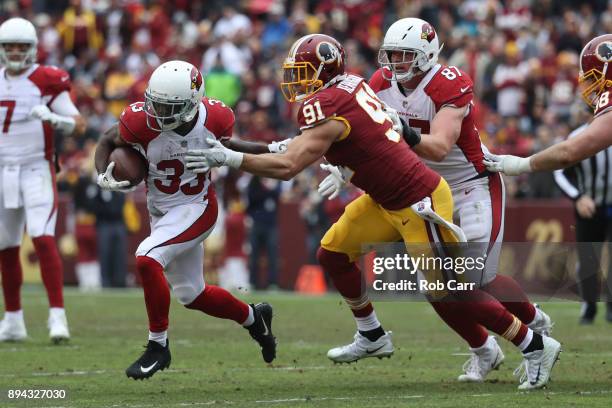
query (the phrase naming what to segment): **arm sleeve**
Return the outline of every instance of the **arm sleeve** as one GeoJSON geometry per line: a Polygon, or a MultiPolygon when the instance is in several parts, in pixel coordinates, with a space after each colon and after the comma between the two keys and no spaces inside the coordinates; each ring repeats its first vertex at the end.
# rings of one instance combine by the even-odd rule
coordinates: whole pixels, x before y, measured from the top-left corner
{"type": "Polygon", "coordinates": [[[576,167],[574,166],[564,170],[558,170],[554,171],[554,179],[557,185],[565,195],[569,198],[573,200],[577,200],[582,194],[577,185],[576,167]]]}
{"type": "Polygon", "coordinates": [[[55,97],[50,104],[50,109],[55,113],[59,115],[66,116],[75,116],[80,114],[69,95],[68,91],[63,91],[55,97]]]}

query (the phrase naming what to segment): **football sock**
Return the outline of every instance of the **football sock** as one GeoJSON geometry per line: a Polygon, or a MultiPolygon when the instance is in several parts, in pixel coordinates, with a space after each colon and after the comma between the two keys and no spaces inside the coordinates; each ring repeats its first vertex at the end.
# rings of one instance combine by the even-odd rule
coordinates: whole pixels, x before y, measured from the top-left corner
{"type": "Polygon", "coordinates": [[[498,334],[502,337],[510,341],[518,347],[524,339],[529,329],[515,316],[506,309],[502,304],[489,294],[479,289],[474,290],[466,291],[460,294],[464,310],[472,316],[475,320],[486,328],[498,334]]]}
{"type": "Polygon", "coordinates": [[[373,342],[377,340],[381,337],[385,335],[385,332],[381,325],[376,328],[371,330],[364,331],[359,329],[359,333],[365,337],[369,340],[373,342]]]}
{"type": "Polygon", "coordinates": [[[5,309],[8,312],[16,312],[21,310],[20,297],[20,289],[23,282],[23,276],[19,256],[19,247],[12,247],[0,251],[0,267],[3,295],[4,295],[5,309]]]}
{"type": "Polygon", "coordinates": [[[527,296],[519,284],[512,277],[501,275],[497,275],[491,282],[482,288],[485,291],[494,297],[503,304],[506,309],[516,316],[525,324],[529,324],[533,322],[536,316],[536,308],[529,300],[527,296]]]}
{"type": "Polygon", "coordinates": [[[432,302],[431,305],[444,322],[467,342],[471,348],[477,348],[483,346],[487,340],[488,336],[487,330],[481,325],[476,322],[469,312],[470,306],[464,306],[469,302],[444,301],[439,302],[432,302]]]}
{"type": "Polygon", "coordinates": [[[366,287],[361,271],[354,262],[349,261],[348,255],[342,253],[330,251],[320,247],[316,255],[320,264],[325,272],[331,279],[339,293],[340,293],[351,310],[355,318],[365,318],[370,315],[374,310],[365,289],[366,287]]]}
{"type": "Polygon", "coordinates": [[[543,349],[543,339],[541,335],[530,330],[530,332],[525,338],[523,342],[519,347],[523,353],[523,354],[543,349]],[[523,346],[523,343],[527,344],[523,346]]]}
{"type": "Polygon", "coordinates": [[[156,333],[163,332],[168,328],[170,300],[170,290],[163,272],[163,267],[155,260],[146,256],[138,256],[136,259],[136,265],[142,284],[149,323],[149,330],[156,333]]]}
{"type": "Polygon", "coordinates": [[[231,293],[224,289],[216,286],[206,285],[202,293],[192,302],[184,307],[191,309],[199,310],[209,315],[220,318],[233,320],[241,325],[246,322],[252,312],[250,306],[233,296],[231,293]]]}
{"type": "Polygon", "coordinates": [[[254,316],[254,310],[252,306],[250,304],[249,306],[249,310],[248,317],[240,324],[244,327],[248,327],[252,325],[255,321],[254,316]]]}
{"type": "Polygon", "coordinates": [[[148,340],[153,341],[154,341],[160,344],[161,346],[166,347],[167,343],[167,331],[166,330],[159,332],[155,332],[149,331],[149,333],[148,340]]]}
{"type": "Polygon", "coordinates": [[[372,311],[368,316],[362,317],[355,317],[356,323],[357,323],[357,327],[359,331],[368,331],[373,330],[380,327],[382,325],[377,318],[375,311],[372,311]]]}
{"type": "Polygon", "coordinates": [[[63,267],[54,236],[40,236],[32,239],[39,262],[40,266],[42,280],[46,289],[50,307],[63,308],[63,267]]]}

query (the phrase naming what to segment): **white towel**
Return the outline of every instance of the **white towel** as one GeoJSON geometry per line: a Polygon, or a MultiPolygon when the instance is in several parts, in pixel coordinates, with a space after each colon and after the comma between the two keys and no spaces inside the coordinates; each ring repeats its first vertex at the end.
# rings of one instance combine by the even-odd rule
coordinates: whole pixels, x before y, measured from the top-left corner
{"type": "Polygon", "coordinates": [[[431,204],[431,200],[429,197],[425,197],[424,199],[412,205],[411,208],[418,215],[422,218],[428,221],[445,226],[453,232],[459,242],[467,242],[466,236],[462,229],[458,226],[446,220],[436,213],[432,208],[431,204]]]}
{"type": "Polygon", "coordinates": [[[8,209],[15,209],[20,208],[21,204],[20,183],[20,165],[5,165],[2,170],[3,192],[4,207],[8,209]]]}

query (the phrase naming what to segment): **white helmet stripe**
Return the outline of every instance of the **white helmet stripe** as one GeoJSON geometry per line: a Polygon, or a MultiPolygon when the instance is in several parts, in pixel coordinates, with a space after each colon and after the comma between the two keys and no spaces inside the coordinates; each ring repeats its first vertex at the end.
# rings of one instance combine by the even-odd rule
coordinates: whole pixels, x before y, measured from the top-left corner
{"type": "Polygon", "coordinates": [[[303,42],[308,39],[318,34],[310,34],[305,36],[304,36],[296,41],[291,48],[289,52],[289,58],[295,59],[297,51],[303,42]]]}

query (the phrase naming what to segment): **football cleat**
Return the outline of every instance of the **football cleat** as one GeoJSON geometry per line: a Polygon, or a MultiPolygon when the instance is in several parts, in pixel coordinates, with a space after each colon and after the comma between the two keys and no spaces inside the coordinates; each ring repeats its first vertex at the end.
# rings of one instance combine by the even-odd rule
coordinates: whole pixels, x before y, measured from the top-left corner
{"type": "Polygon", "coordinates": [[[554,324],[551,319],[541,308],[538,304],[533,304],[536,309],[536,317],[533,322],[528,325],[529,328],[535,332],[543,336],[549,336],[551,335],[554,324]]]}
{"type": "Polygon", "coordinates": [[[254,323],[246,328],[248,329],[250,335],[260,346],[263,359],[266,363],[270,363],[276,358],[276,339],[272,332],[272,328],[273,308],[267,303],[263,302],[255,305],[251,304],[250,306],[253,310],[254,314],[254,323]]]}
{"type": "Polygon", "coordinates": [[[558,358],[561,351],[561,343],[550,337],[543,336],[543,349],[524,354],[523,362],[514,372],[515,376],[520,376],[518,390],[530,390],[544,387],[549,381],[551,372],[558,358]]]}
{"type": "Polygon", "coordinates": [[[335,363],[350,363],[364,358],[377,357],[380,359],[384,357],[389,357],[394,353],[394,349],[391,338],[392,332],[387,332],[375,341],[371,341],[357,331],[354,337],[354,341],[350,344],[330,349],[326,356],[335,363]]]}
{"type": "Polygon", "coordinates": [[[3,320],[0,323],[0,342],[15,341],[21,341],[27,339],[27,333],[23,317],[11,317],[5,316],[3,320]]]}
{"type": "Polygon", "coordinates": [[[169,367],[171,362],[171,356],[169,348],[169,340],[166,340],[166,345],[165,347],[153,340],[149,340],[144,353],[131,365],[126,370],[126,375],[130,378],[137,380],[142,380],[151,377],[158,371],[169,367]]]}
{"type": "Polygon", "coordinates": [[[61,311],[55,312],[50,312],[48,320],[49,336],[54,344],[58,344],[62,342],[66,342],[70,339],[70,335],[69,331],[66,317],[65,313],[62,308],[61,311]]]}
{"type": "Polygon", "coordinates": [[[463,365],[464,374],[459,376],[458,380],[462,382],[483,382],[488,374],[493,370],[497,370],[503,362],[505,357],[501,349],[493,336],[489,336],[483,346],[476,349],[472,349],[472,355],[463,365]]]}

